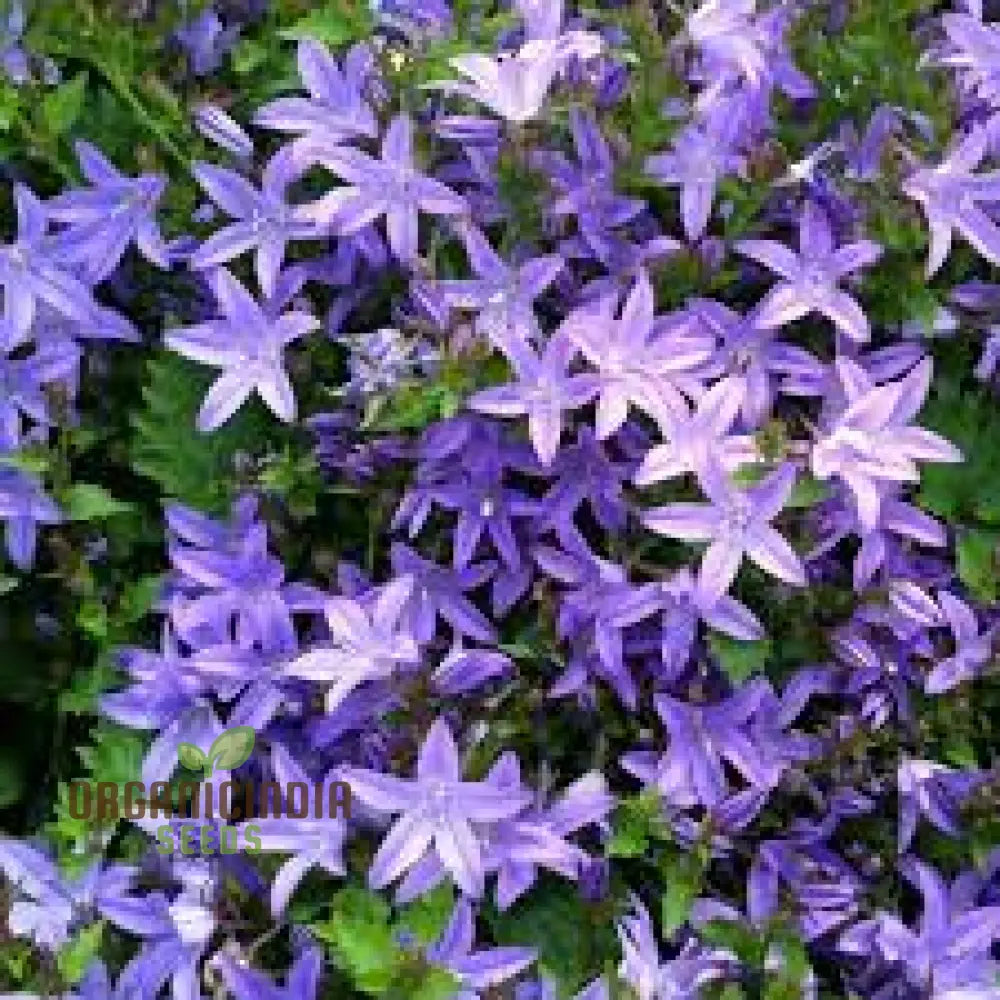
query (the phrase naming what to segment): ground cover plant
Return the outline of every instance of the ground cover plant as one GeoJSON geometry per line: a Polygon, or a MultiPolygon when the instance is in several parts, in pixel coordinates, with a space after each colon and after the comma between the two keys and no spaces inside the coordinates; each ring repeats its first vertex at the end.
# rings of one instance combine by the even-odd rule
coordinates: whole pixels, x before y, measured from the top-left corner
{"type": "Polygon", "coordinates": [[[129,1000],[379,998],[394,1000],[791,1000],[799,997],[940,1000],[1000,999],[1000,555],[1000,49],[1000,12],[984,0],[706,0],[371,0],[10,0],[0,7],[0,287],[0,682],[0,995],[129,1000]]]}

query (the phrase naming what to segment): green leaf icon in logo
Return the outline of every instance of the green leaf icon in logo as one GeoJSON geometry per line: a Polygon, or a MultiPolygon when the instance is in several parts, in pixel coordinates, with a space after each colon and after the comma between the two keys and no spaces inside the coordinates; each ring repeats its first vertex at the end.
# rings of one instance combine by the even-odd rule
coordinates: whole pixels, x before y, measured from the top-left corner
{"type": "Polygon", "coordinates": [[[178,757],[180,762],[185,768],[195,771],[202,771],[205,767],[208,761],[203,751],[198,747],[190,743],[181,742],[178,746],[178,757]]]}
{"type": "Polygon", "coordinates": [[[249,726],[238,726],[224,731],[216,738],[208,752],[208,758],[205,767],[206,775],[211,775],[214,769],[231,770],[245,763],[253,749],[255,741],[255,730],[249,726]]]}

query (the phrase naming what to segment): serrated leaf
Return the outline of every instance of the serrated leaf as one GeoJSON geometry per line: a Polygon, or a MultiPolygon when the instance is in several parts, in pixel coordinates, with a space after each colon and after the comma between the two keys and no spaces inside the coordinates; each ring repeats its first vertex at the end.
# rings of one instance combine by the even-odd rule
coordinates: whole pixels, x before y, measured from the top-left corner
{"type": "Polygon", "coordinates": [[[619,803],[613,818],[613,832],[606,846],[606,853],[609,858],[633,858],[643,856],[650,848],[651,841],[665,841],[670,839],[670,833],[663,816],[663,808],[658,794],[654,791],[623,799],[619,803]]]}
{"type": "Polygon", "coordinates": [[[383,996],[397,976],[401,954],[389,925],[389,907],[378,895],[357,886],[348,886],[337,893],[332,901],[330,918],[326,921],[310,925],[317,938],[330,945],[335,965],[347,974],[360,990],[374,996],[383,996]]]}
{"type": "Polygon", "coordinates": [[[60,498],[62,507],[67,518],[76,521],[86,521],[101,520],[133,511],[135,505],[115,499],[110,492],[100,485],[87,483],[73,483],[60,498]]]}
{"type": "Polygon", "coordinates": [[[438,939],[446,926],[454,907],[454,892],[450,883],[444,883],[415,901],[403,907],[396,924],[397,930],[410,937],[419,945],[428,946],[438,939]]]}
{"type": "Polygon", "coordinates": [[[312,10],[293,25],[278,32],[280,37],[291,40],[312,38],[334,48],[367,37],[372,31],[371,15],[368,5],[361,0],[328,0],[324,4],[312,10]]]}
{"type": "Polygon", "coordinates": [[[240,488],[234,470],[237,453],[252,455],[270,450],[269,443],[276,430],[272,421],[265,422],[252,406],[245,406],[219,430],[211,434],[201,434],[195,430],[196,416],[212,378],[204,369],[168,352],[155,357],[147,363],[147,382],[143,389],[144,407],[133,420],[135,435],[132,448],[132,464],[136,471],[158,483],[162,494],[208,512],[224,513],[240,488]]]}
{"type": "Polygon", "coordinates": [[[87,72],[81,72],[46,94],[41,104],[41,119],[46,130],[55,135],[60,135],[68,131],[78,118],[82,109],[88,80],[87,72]]]}
{"type": "Polygon", "coordinates": [[[240,726],[223,731],[213,742],[207,756],[207,767],[213,770],[233,770],[247,761],[253,750],[256,734],[251,726],[240,726]]]}

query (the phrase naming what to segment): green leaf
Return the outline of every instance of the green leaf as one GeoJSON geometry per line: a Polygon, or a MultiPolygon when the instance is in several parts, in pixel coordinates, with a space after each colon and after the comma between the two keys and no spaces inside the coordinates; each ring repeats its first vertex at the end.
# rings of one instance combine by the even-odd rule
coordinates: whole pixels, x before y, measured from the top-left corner
{"type": "Polygon", "coordinates": [[[185,768],[195,771],[202,771],[208,763],[208,759],[202,750],[198,747],[189,743],[183,742],[178,745],[178,760],[185,768]]]}
{"type": "Polygon", "coordinates": [[[312,38],[332,47],[338,47],[369,36],[372,29],[371,16],[368,4],[362,0],[327,0],[327,2],[315,8],[289,28],[278,31],[280,37],[292,40],[312,38]]]}
{"type": "Polygon", "coordinates": [[[389,922],[389,905],[376,894],[358,886],[348,886],[333,896],[331,917],[326,921],[310,925],[316,936],[331,947],[334,964],[348,975],[360,990],[374,996],[384,995],[397,975],[402,954],[395,941],[389,922]]]}
{"type": "Polygon", "coordinates": [[[417,970],[400,975],[386,992],[386,1000],[452,1000],[460,990],[461,983],[451,972],[440,967],[427,965],[417,970]]]}
{"type": "Polygon", "coordinates": [[[55,135],[60,135],[68,131],[78,118],[82,109],[88,81],[87,72],[82,72],[61,84],[46,95],[41,104],[41,118],[46,130],[55,135]]]}
{"type": "Polygon", "coordinates": [[[18,802],[21,798],[25,787],[23,765],[16,755],[5,752],[0,758],[0,808],[5,808],[18,802]]]}
{"type": "Polygon", "coordinates": [[[538,969],[557,981],[561,989],[560,995],[572,995],[601,972],[606,959],[616,953],[617,946],[612,923],[604,912],[582,901],[575,887],[560,880],[544,879],[508,910],[502,913],[490,910],[485,913],[499,944],[515,946],[530,942],[539,950],[538,969]]]}
{"type": "Polygon", "coordinates": [[[101,520],[134,510],[134,505],[117,500],[101,485],[87,483],[74,483],[60,497],[65,514],[72,521],[88,521],[101,520]]]}
{"type": "Polygon", "coordinates": [[[998,569],[997,558],[997,548],[1000,536],[997,532],[978,530],[970,530],[959,537],[957,544],[957,567],[959,577],[976,599],[985,603],[993,603],[997,598],[998,569]]]}
{"type": "Polygon", "coordinates": [[[0,596],[3,596],[15,590],[19,585],[19,580],[16,578],[3,575],[0,575],[0,596]]]}
{"type": "Polygon", "coordinates": [[[607,844],[606,853],[609,858],[634,858],[643,856],[650,848],[651,840],[670,841],[670,833],[663,816],[663,810],[659,795],[654,791],[644,791],[638,795],[620,800],[614,816],[613,833],[607,844]]]}
{"type": "Polygon", "coordinates": [[[799,477],[786,504],[786,507],[795,508],[806,508],[811,507],[829,498],[831,494],[831,490],[829,486],[811,475],[807,474],[799,477]]]}
{"type": "Polygon", "coordinates": [[[733,683],[738,685],[757,672],[762,672],[772,653],[772,642],[768,639],[746,641],[734,639],[721,633],[712,631],[707,642],[721,667],[733,683]]]}
{"type": "Polygon", "coordinates": [[[240,488],[239,478],[234,474],[238,455],[253,459],[256,455],[275,450],[269,446],[275,433],[281,433],[259,407],[248,403],[218,431],[208,434],[197,432],[196,417],[212,377],[200,367],[167,352],[147,362],[147,383],[143,389],[144,406],[133,420],[135,436],[132,448],[132,464],[137,472],[153,480],[165,495],[207,512],[224,513],[240,488]]]}
{"type": "Polygon", "coordinates": [[[231,770],[244,764],[252,753],[255,741],[255,730],[249,726],[239,726],[224,731],[214,740],[208,753],[207,766],[210,774],[212,769],[231,770]]]}
{"type": "Polygon", "coordinates": [[[100,920],[81,929],[57,954],[57,966],[61,975],[72,985],[78,984],[98,954],[101,944],[106,921],[100,920]]]}
{"type": "Polygon", "coordinates": [[[445,883],[403,908],[397,920],[397,930],[410,935],[422,946],[427,946],[438,939],[446,926],[454,907],[454,892],[450,883],[445,883]]]}
{"type": "Polygon", "coordinates": [[[661,903],[661,911],[664,934],[671,935],[688,919],[693,902],[701,894],[705,871],[705,861],[695,852],[681,854],[673,858],[664,865],[663,879],[665,888],[661,903]]]}

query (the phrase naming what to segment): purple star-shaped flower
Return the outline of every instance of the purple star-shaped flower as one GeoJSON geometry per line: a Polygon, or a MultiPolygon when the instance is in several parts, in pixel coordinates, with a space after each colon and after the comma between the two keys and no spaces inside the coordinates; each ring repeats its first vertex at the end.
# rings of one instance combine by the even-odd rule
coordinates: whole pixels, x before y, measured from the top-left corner
{"type": "Polygon", "coordinates": [[[393,573],[398,576],[409,576],[413,581],[413,588],[403,616],[409,631],[419,643],[428,643],[435,638],[439,616],[450,625],[457,637],[466,637],[485,643],[494,643],[497,638],[494,627],[465,595],[466,591],[474,590],[486,583],[494,574],[497,565],[489,561],[468,566],[460,570],[444,567],[422,557],[410,547],[400,542],[393,542],[390,554],[393,573]]]}
{"type": "Polygon", "coordinates": [[[84,322],[94,315],[98,308],[88,287],[58,265],[54,247],[48,233],[49,216],[44,205],[25,185],[15,184],[14,197],[17,219],[17,236],[14,242],[0,247],[0,286],[4,290],[3,313],[5,325],[18,334],[30,330],[40,302],[48,305],[63,317],[84,322]]]}
{"type": "Polygon", "coordinates": [[[681,213],[685,234],[691,242],[700,239],[707,227],[718,182],[728,175],[745,176],[745,158],[736,149],[738,131],[742,123],[739,116],[715,111],[702,122],[693,124],[682,130],[674,140],[671,152],[650,156],[645,163],[645,173],[661,184],[681,187],[681,213]]]}
{"type": "Polygon", "coordinates": [[[903,182],[902,191],[921,205],[930,228],[930,251],[926,271],[928,278],[934,275],[947,259],[951,246],[953,231],[957,230],[985,259],[994,265],[1000,265],[1000,228],[978,204],[982,201],[993,203],[1000,200],[1000,171],[977,174],[973,173],[987,154],[991,142],[989,130],[976,126],[972,131],[958,139],[940,164],[918,169],[903,182]]]}
{"type": "Polygon", "coordinates": [[[646,486],[690,473],[698,474],[714,461],[730,472],[757,459],[758,453],[754,438],[748,435],[734,435],[730,433],[744,400],[744,384],[738,379],[730,377],[720,380],[699,399],[693,410],[680,398],[678,406],[664,405],[656,415],[666,442],[651,448],[632,478],[637,486],[646,486]]]}
{"type": "Polygon", "coordinates": [[[316,227],[305,215],[304,207],[287,205],[285,198],[287,187],[302,173],[287,149],[281,149],[270,159],[264,168],[260,191],[238,172],[207,163],[197,163],[193,168],[194,177],[209,197],[235,220],[208,238],[191,256],[190,265],[201,270],[215,267],[255,248],[256,275],[263,295],[268,299],[273,296],[288,242],[318,237],[316,227]]]}
{"type": "Polygon", "coordinates": [[[977,771],[959,771],[933,761],[906,758],[900,763],[897,772],[897,785],[899,796],[898,853],[903,854],[908,850],[915,834],[920,816],[924,816],[939,831],[953,837],[961,836],[958,813],[965,799],[987,779],[987,775],[977,771]]]}
{"type": "Polygon", "coordinates": [[[998,624],[980,631],[974,611],[965,602],[945,590],[938,594],[938,600],[945,620],[953,636],[955,651],[951,656],[937,663],[926,679],[925,690],[930,694],[940,694],[953,688],[964,681],[975,678],[992,658],[994,639],[1000,629],[998,624]]]}
{"type": "Polygon", "coordinates": [[[723,766],[724,760],[733,766],[753,788],[772,788],[781,772],[781,765],[773,760],[764,745],[756,745],[750,723],[766,702],[771,687],[762,678],[747,683],[732,696],[714,705],[688,704],[664,694],[655,696],[656,711],[671,735],[667,753],[661,756],[643,750],[628,754],[621,760],[625,769],[658,790],[668,804],[684,808],[699,804],[709,807],[718,805],[732,790],[723,766]]]}
{"type": "Polygon", "coordinates": [[[53,500],[46,496],[38,479],[32,475],[13,468],[0,467],[0,521],[5,522],[5,538],[7,554],[14,565],[23,570],[29,570],[33,564],[39,524],[54,524],[62,522],[62,513],[53,500]]]}
{"type": "Polygon", "coordinates": [[[921,861],[913,860],[902,867],[903,874],[918,887],[923,898],[923,913],[917,930],[909,928],[894,914],[880,913],[875,918],[858,923],[840,937],[839,948],[848,954],[881,956],[886,962],[902,965],[911,988],[945,998],[987,999],[995,991],[1000,964],[991,958],[991,945],[1000,938],[1000,907],[992,906],[961,910],[938,871],[921,861]]]}
{"type": "Polygon", "coordinates": [[[280,97],[266,104],[258,110],[254,120],[258,126],[283,132],[307,136],[316,142],[333,145],[358,136],[373,138],[378,135],[378,121],[364,98],[364,89],[374,70],[372,51],[364,44],[355,45],[348,52],[341,67],[323,44],[311,39],[303,39],[298,45],[297,60],[299,75],[308,93],[308,97],[280,97]]]}
{"type": "Polygon", "coordinates": [[[519,381],[508,385],[482,390],[470,397],[469,404],[473,410],[509,419],[527,415],[530,438],[538,457],[546,466],[550,465],[558,449],[562,433],[564,412],[585,406],[600,391],[600,378],[593,374],[569,374],[567,370],[577,351],[568,331],[568,319],[552,336],[540,357],[530,348],[520,351],[513,364],[519,381]]]}
{"type": "Polygon", "coordinates": [[[325,613],[330,632],[330,643],[310,650],[290,662],[285,669],[290,676],[330,684],[326,696],[326,711],[331,714],[352,691],[367,681],[390,678],[399,668],[412,668],[419,663],[419,647],[414,637],[402,628],[401,618],[413,591],[413,577],[403,576],[382,587],[368,607],[348,598],[334,597],[326,604],[325,613]]]}
{"type": "Polygon", "coordinates": [[[303,312],[289,311],[275,318],[270,317],[239,282],[223,267],[212,272],[211,284],[223,318],[167,331],[164,341],[169,348],[190,359],[221,368],[222,372],[209,389],[198,415],[198,429],[204,432],[215,430],[229,420],[254,392],[258,393],[270,410],[281,420],[289,422],[295,419],[296,403],[292,386],[283,364],[283,350],[289,343],[315,330],[320,325],[313,316],[303,312]]]}
{"type": "Polygon", "coordinates": [[[122,173],[90,143],[79,141],[75,148],[83,175],[92,186],[88,188],[71,189],[49,200],[45,207],[50,217],[70,227],[58,236],[59,246],[69,252],[69,258],[83,267],[90,282],[95,284],[110,276],[120,262],[132,240],[146,259],[161,268],[169,267],[168,253],[154,213],[166,187],[166,178],[162,175],[148,174],[133,178],[122,173]]]}
{"type": "Polygon", "coordinates": [[[876,262],[883,251],[879,245],[868,240],[837,247],[825,212],[811,199],[805,203],[800,218],[798,255],[779,242],[768,240],[743,240],[734,245],[737,251],[758,261],[784,279],[770,291],[757,307],[755,315],[757,325],[764,329],[773,329],[815,312],[825,315],[847,336],[855,341],[868,341],[870,333],[868,321],[859,304],[849,295],[838,288],[838,282],[847,276],[876,262]]]}
{"type": "Polygon", "coordinates": [[[349,186],[335,189],[319,200],[301,210],[302,217],[330,227],[342,235],[356,233],[382,215],[386,215],[389,246],[400,260],[409,263],[416,258],[418,250],[418,217],[420,211],[435,215],[463,215],[468,211],[465,201],[449,188],[419,172],[414,164],[414,123],[407,115],[400,115],[393,119],[383,139],[380,158],[376,159],[353,147],[317,148],[309,152],[310,157],[347,182],[349,186]]]}
{"type": "Polygon", "coordinates": [[[476,330],[496,348],[509,357],[513,357],[524,350],[535,335],[538,326],[532,303],[550,286],[564,266],[564,259],[556,254],[531,259],[517,265],[508,264],[497,254],[481,231],[473,226],[461,226],[460,232],[473,270],[478,278],[435,281],[431,287],[449,307],[476,311],[476,330]]]}
{"type": "Polygon", "coordinates": [[[347,768],[343,774],[356,797],[377,812],[402,814],[385,836],[368,873],[369,885],[377,889],[388,885],[417,863],[432,846],[439,860],[465,894],[478,899],[483,893],[485,870],[480,842],[472,823],[490,823],[513,818],[530,803],[530,794],[510,787],[500,790],[486,782],[467,782],[462,780],[458,750],[448,725],[440,718],[432,726],[419,753],[415,779],[407,780],[370,770],[347,768]]]}
{"type": "Polygon", "coordinates": [[[654,293],[645,270],[640,269],[635,283],[622,309],[620,318],[615,319],[618,303],[618,294],[605,297],[570,314],[562,328],[591,365],[598,370],[599,389],[596,409],[595,434],[602,441],[620,429],[627,419],[630,402],[650,414],[656,414],[675,400],[678,394],[669,380],[670,376],[693,369],[711,356],[713,345],[701,335],[671,329],[664,333],[656,330],[654,293]]]}
{"type": "Polygon", "coordinates": [[[909,424],[919,411],[929,391],[932,369],[931,360],[924,360],[903,378],[878,386],[865,371],[849,359],[841,358],[835,363],[846,397],[847,407],[812,448],[811,469],[818,479],[840,478],[855,497],[860,523],[865,531],[873,531],[878,524],[881,505],[880,482],[919,482],[918,461],[959,462],[963,457],[955,447],[935,433],[909,424]]]}
{"type": "Polygon", "coordinates": [[[279,987],[270,976],[251,968],[247,964],[224,952],[213,959],[211,964],[219,969],[225,986],[234,1000],[316,1000],[323,964],[322,950],[316,947],[308,947],[303,950],[287,973],[283,987],[279,987]]]}
{"type": "Polygon", "coordinates": [[[451,972],[461,985],[460,991],[454,995],[454,1000],[479,1000],[481,991],[492,991],[527,968],[536,960],[537,952],[533,949],[517,947],[499,947],[475,951],[475,924],[471,902],[463,898],[457,902],[447,925],[437,940],[426,949],[425,956],[428,961],[451,972]]]}
{"type": "Polygon", "coordinates": [[[806,581],[803,564],[788,542],[769,524],[785,505],[794,486],[796,475],[794,466],[786,464],[770,474],[761,482],[744,490],[736,488],[726,474],[715,465],[710,465],[699,477],[699,482],[709,499],[708,503],[679,502],[648,510],[642,516],[643,525],[657,533],[685,541],[711,541],[701,561],[699,582],[706,594],[723,595],[735,578],[743,557],[747,556],[767,573],[793,585],[804,586],[806,581]]]}

